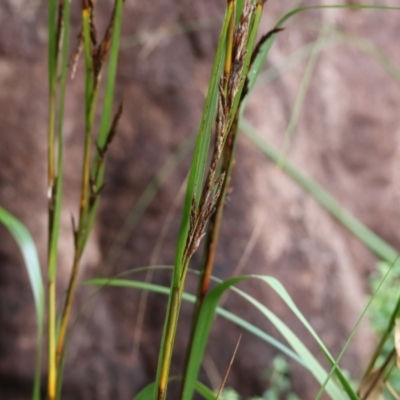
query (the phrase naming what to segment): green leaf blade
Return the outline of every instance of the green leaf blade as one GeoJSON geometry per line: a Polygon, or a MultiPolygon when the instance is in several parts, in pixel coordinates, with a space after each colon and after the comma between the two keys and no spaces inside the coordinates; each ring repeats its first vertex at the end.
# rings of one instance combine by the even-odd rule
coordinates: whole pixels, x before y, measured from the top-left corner
{"type": "Polygon", "coordinates": [[[41,358],[44,318],[44,289],[42,275],[36,248],[32,238],[29,232],[23,224],[0,206],[0,223],[2,223],[15,240],[20,250],[23,257],[26,270],[27,271],[34,299],[37,327],[37,349],[35,375],[32,400],[40,400],[41,358]]]}

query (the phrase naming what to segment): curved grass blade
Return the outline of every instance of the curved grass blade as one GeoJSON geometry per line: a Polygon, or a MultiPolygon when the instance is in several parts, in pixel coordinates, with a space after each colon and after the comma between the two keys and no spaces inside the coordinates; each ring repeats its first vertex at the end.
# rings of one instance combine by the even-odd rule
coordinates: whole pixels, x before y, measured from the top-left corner
{"type": "MultiPolygon", "coordinates": [[[[322,385],[328,373],[321,366],[315,358],[296,336],[279,318],[260,303],[244,293],[231,286],[246,279],[257,277],[255,276],[246,276],[244,277],[234,278],[226,282],[221,283],[207,294],[205,305],[202,309],[196,336],[192,350],[193,354],[189,364],[187,381],[183,398],[191,398],[190,396],[193,391],[194,383],[197,379],[197,374],[200,367],[203,352],[208,338],[208,334],[215,316],[215,311],[226,318],[230,313],[225,310],[217,309],[217,304],[220,298],[227,289],[232,289],[244,297],[263,312],[266,316],[281,333],[290,344],[297,354],[294,358],[290,349],[285,353],[299,362],[299,357],[301,365],[305,365],[322,385]]],[[[159,293],[168,294],[168,289],[158,285],[123,279],[94,279],[85,282],[82,284],[101,286],[106,285],[122,287],[144,289],[159,293]]],[[[341,391],[333,381],[328,384],[327,391],[334,400],[345,398],[341,391]]],[[[194,302],[196,298],[192,295],[184,294],[183,299],[194,302]]],[[[234,318],[230,318],[231,321],[237,323],[239,316],[234,318]]],[[[275,339],[267,341],[272,344],[276,343],[275,339]]],[[[241,324],[247,330],[247,324],[241,324]]],[[[269,335],[265,335],[259,337],[264,338],[269,335]]],[[[280,349],[286,347],[281,344],[280,349]]],[[[257,332],[257,328],[252,332],[257,332]]]]}
{"type": "MultiPolygon", "coordinates": [[[[243,328],[265,342],[271,345],[296,362],[305,368],[308,366],[291,350],[286,346],[260,329],[238,316],[222,308],[218,307],[217,306],[216,313],[226,319],[243,328]]],[[[156,293],[167,295],[169,294],[169,288],[162,286],[133,280],[113,278],[99,278],[86,281],[82,283],[83,285],[100,286],[100,289],[109,286],[132,288],[143,290],[147,290],[156,293]]],[[[193,303],[195,302],[195,296],[184,292],[183,296],[183,300],[193,303]]],[[[165,269],[165,265],[158,267],[154,267],[157,269],[165,269]]],[[[137,270],[143,270],[141,267],[137,270]]]]}
{"type": "MultiPolygon", "coordinates": [[[[334,361],[330,354],[306,320],[295,305],[281,284],[273,278],[253,275],[234,278],[220,283],[208,293],[201,309],[191,351],[185,379],[185,386],[183,390],[183,398],[188,399],[192,398],[193,392],[193,386],[198,374],[211,327],[214,319],[215,310],[220,299],[227,289],[231,289],[242,296],[258,309],[266,316],[285,338],[300,357],[306,364],[310,371],[321,385],[325,382],[327,373],[311,353],[290,329],[273,313],[263,305],[252,297],[241,291],[233,287],[234,285],[248,279],[253,278],[259,279],[270,285],[280,296],[314,337],[328,359],[334,361]]],[[[325,389],[332,399],[337,400],[346,398],[344,394],[334,382],[330,380],[325,389]]],[[[347,386],[346,390],[352,399],[357,399],[356,394],[347,386]]],[[[338,376],[342,375],[337,368],[338,376]]]]}
{"type": "MultiPolygon", "coordinates": [[[[282,284],[275,278],[268,276],[261,276],[253,275],[252,277],[262,280],[270,286],[281,298],[311,334],[323,352],[329,363],[330,363],[336,374],[338,379],[347,393],[351,399],[358,400],[358,397],[338,366],[335,360],[331,355],[329,351],[306,319],[296,305],[282,284]]],[[[325,388],[329,381],[327,378],[324,382],[325,388]]],[[[236,291],[238,289],[233,289],[236,291]]]]}
{"type": "Polygon", "coordinates": [[[218,45],[207,96],[190,171],[183,208],[180,227],[175,259],[175,265],[171,285],[171,293],[169,297],[168,305],[161,344],[157,371],[156,384],[157,388],[154,394],[154,399],[163,400],[166,395],[167,383],[173,347],[180,307],[181,297],[183,290],[181,283],[182,273],[186,267],[182,265],[184,252],[188,234],[190,217],[193,200],[198,203],[203,184],[209,145],[211,138],[211,129],[216,114],[219,91],[219,79],[221,75],[224,61],[226,35],[232,15],[234,2],[230,0],[228,6],[225,16],[218,45]]]}
{"type": "Polygon", "coordinates": [[[23,224],[0,206],[0,221],[6,228],[16,241],[22,254],[33,294],[35,307],[37,326],[37,348],[35,376],[32,400],[40,400],[40,388],[41,358],[43,334],[44,300],[44,291],[42,275],[35,245],[31,236],[26,228],[23,224]]]}
{"type": "MultiPolygon", "coordinates": [[[[331,369],[325,381],[315,399],[316,400],[320,399],[324,391],[325,387],[327,383],[334,373],[335,370],[342,358],[345,352],[358,328],[366,313],[378,292],[387,278],[389,274],[392,270],[397,260],[396,259],[386,273],[373,294],[369,300],[367,304],[351,332],[349,337],[342,349],[339,355],[331,369]]],[[[366,373],[364,374],[364,378],[370,372],[367,367],[366,373]]],[[[372,357],[373,362],[371,368],[372,369],[375,361],[372,357]]]]}
{"type": "MultiPolygon", "coordinates": [[[[391,264],[398,265],[399,263],[397,250],[391,246],[380,237],[370,230],[344,208],[326,191],[321,186],[301,172],[286,160],[279,165],[283,171],[287,173],[291,178],[305,190],[309,192],[323,207],[372,251],[379,257],[391,264]]],[[[247,121],[242,119],[241,128],[248,137],[270,158],[276,163],[280,157],[280,153],[267,143],[247,121]]],[[[400,298],[399,298],[394,309],[386,330],[370,363],[367,369],[367,373],[372,370],[374,364],[384,344],[393,328],[395,320],[400,313],[400,298]]]]}

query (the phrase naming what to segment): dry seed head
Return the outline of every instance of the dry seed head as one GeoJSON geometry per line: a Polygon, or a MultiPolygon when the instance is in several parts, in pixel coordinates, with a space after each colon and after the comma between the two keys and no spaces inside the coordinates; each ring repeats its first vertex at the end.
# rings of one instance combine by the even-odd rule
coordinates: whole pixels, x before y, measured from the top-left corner
{"type": "Polygon", "coordinates": [[[246,51],[247,39],[252,15],[254,14],[256,6],[252,4],[251,5],[250,0],[247,0],[245,3],[240,21],[235,31],[234,36],[234,55],[236,60],[241,60],[244,58],[246,51]]]}
{"type": "Polygon", "coordinates": [[[245,58],[247,51],[246,49],[251,20],[256,8],[255,5],[251,4],[250,0],[246,0],[244,6],[243,11],[239,23],[234,32],[234,37],[232,60],[233,58],[232,66],[228,80],[228,100],[230,108],[233,104],[234,99],[243,81],[242,74],[245,58]]]}
{"type": "Polygon", "coordinates": [[[236,95],[243,81],[242,77],[251,20],[256,8],[249,0],[245,0],[243,11],[240,21],[234,32],[232,55],[232,67],[227,78],[222,77],[219,84],[219,91],[217,112],[216,119],[214,151],[199,205],[197,209],[195,198],[192,198],[192,204],[190,214],[190,225],[186,245],[184,257],[190,258],[197,249],[205,233],[206,226],[209,219],[214,212],[220,196],[225,178],[225,172],[216,178],[218,168],[226,140],[229,120],[229,116],[236,95]]]}

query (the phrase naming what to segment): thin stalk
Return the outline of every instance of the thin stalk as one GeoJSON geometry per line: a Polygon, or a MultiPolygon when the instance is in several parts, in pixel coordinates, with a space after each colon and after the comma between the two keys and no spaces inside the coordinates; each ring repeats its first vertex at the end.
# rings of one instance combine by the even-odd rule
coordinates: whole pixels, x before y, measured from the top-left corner
{"type": "MultiPolygon", "coordinates": [[[[400,313],[400,296],[397,301],[394,309],[389,320],[389,322],[384,333],[381,337],[378,345],[368,365],[364,374],[364,378],[370,374],[373,369],[376,362],[378,358],[382,352],[384,346],[394,328],[396,319],[397,319],[400,313]]],[[[399,257],[392,263],[395,264],[399,257]]]]}
{"type": "Polygon", "coordinates": [[[49,182],[48,186],[49,200],[49,208],[48,213],[49,217],[49,232],[48,255],[48,315],[48,396],[49,400],[53,400],[55,396],[56,384],[55,344],[56,332],[56,274],[57,252],[56,244],[54,240],[55,233],[54,224],[55,215],[54,210],[55,205],[54,192],[55,173],[54,160],[55,148],[54,137],[55,115],[55,102],[56,96],[52,94],[50,97],[49,130],[53,132],[49,134],[49,146],[48,158],[49,168],[49,182]]]}
{"type": "Polygon", "coordinates": [[[156,380],[155,384],[154,399],[162,400],[166,398],[167,385],[175,334],[179,316],[180,303],[182,299],[183,288],[189,261],[185,255],[187,248],[187,241],[189,234],[191,218],[194,204],[198,205],[197,201],[200,197],[205,171],[206,162],[210,139],[211,126],[213,122],[217,107],[218,95],[218,84],[222,70],[223,53],[225,49],[226,34],[234,5],[234,0],[229,0],[220,37],[206,101],[201,124],[189,176],[182,215],[179,235],[176,253],[174,270],[171,285],[166,318],[164,328],[160,349],[156,380]]]}
{"type": "Polygon", "coordinates": [[[201,304],[206,294],[207,294],[214,264],[217,244],[219,236],[223,214],[225,207],[225,202],[230,184],[232,171],[234,162],[234,154],[238,130],[237,127],[237,118],[232,126],[231,131],[228,137],[224,157],[224,163],[222,170],[225,175],[224,183],[222,189],[221,195],[218,201],[216,211],[212,218],[212,222],[210,225],[210,243],[206,250],[206,260],[200,284],[200,291],[199,300],[201,304]]]}
{"type": "MultiPolygon", "coordinates": [[[[239,114],[241,109],[241,104],[246,92],[246,88],[243,93],[235,99],[232,104],[233,108],[230,112],[234,115],[224,144],[224,148],[222,156],[223,161],[219,176],[223,178],[221,193],[217,201],[215,213],[211,216],[206,240],[204,264],[201,270],[195,305],[192,318],[191,330],[186,355],[184,371],[181,389],[181,397],[183,392],[194,339],[200,313],[206,296],[208,291],[214,263],[225,203],[226,196],[229,188],[234,158],[234,152],[237,138],[239,114]]],[[[227,50],[231,54],[226,54],[224,76],[225,83],[224,88],[225,96],[229,96],[227,80],[233,78],[234,74],[241,73],[232,69],[232,65],[233,51],[238,51],[238,43],[234,43],[234,31],[228,31],[231,36],[227,40],[227,50]]],[[[247,46],[247,52],[251,55],[256,34],[262,10],[262,4],[258,2],[255,14],[252,19],[247,46]]],[[[245,63],[245,75],[242,77],[243,81],[247,81],[247,72],[251,62],[252,57],[247,56],[245,63]]],[[[232,16],[232,22],[236,18],[232,16]]]]}
{"type": "Polygon", "coordinates": [[[56,361],[57,367],[60,365],[61,357],[64,351],[65,341],[72,305],[76,290],[80,261],[84,248],[84,243],[83,239],[86,231],[88,208],[89,203],[91,146],[92,132],[97,101],[100,75],[94,77],[93,70],[93,59],[91,47],[90,28],[90,10],[87,4],[83,4],[82,14],[83,22],[83,30],[86,70],[85,121],[85,137],[82,174],[81,195],[79,213],[79,225],[77,231],[74,232],[75,240],[75,252],[73,262],[71,275],[67,291],[66,299],[62,315],[56,351],[56,361]]]}
{"type": "Polygon", "coordinates": [[[50,198],[55,178],[55,132],[56,110],[56,86],[57,64],[57,33],[56,18],[57,0],[51,0],[49,3],[48,37],[49,42],[48,51],[49,97],[49,108],[48,131],[48,197],[50,198]]]}
{"type": "Polygon", "coordinates": [[[396,349],[394,348],[389,354],[382,365],[378,370],[376,374],[370,384],[367,388],[365,392],[360,399],[361,400],[367,400],[369,396],[382,377],[383,374],[389,364],[393,358],[396,354],[396,349]]]}
{"type": "MultiPolygon", "coordinates": [[[[114,121],[112,121],[112,108],[117,71],[118,59],[120,43],[120,37],[122,16],[123,0],[115,0],[115,3],[112,17],[104,39],[104,44],[102,58],[103,63],[109,48],[110,53],[104,99],[99,129],[99,134],[97,140],[97,148],[91,173],[96,193],[99,193],[103,185],[105,169],[105,154],[104,149],[110,142],[110,134],[114,121]],[[98,161],[102,158],[102,162],[98,161]]],[[[99,197],[95,196],[93,204],[90,208],[85,236],[83,240],[85,246],[96,217],[99,204],[99,197]]]]}
{"type": "Polygon", "coordinates": [[[205,250],[204,264],[201,270],[197,291],[196,300],[194,307],[191,325],[191,328],[185,361],[184,372],[182,382],[181,391],[184,387],[186,374],[190,356],[190,350],[192,347],[200,312],[209,289],[209,286],[213,268],[224,208],[225,208],[225,202],[230,183],[234,157],[234,150],[237,134],[237,122],[235,122],[231,129],[231,133],[227,141],[227,145],[225,149],[224,163],[222,170],[225,174],[221,195],[218,201],[216,210],[210,219],[205,250]]]}
{"type": "Polygon", "coordinates": [[[68,42],[64,35],[64,29],[69,23],[69,2],[61,0],[58,6],[58,16],[57,12],[57,0],[52,0],[49,5],[49,54],[49,109],[48,132],[48,204],[49,226],[48,255],[48,370],[48,384],[47,391],[49,400],[54,400],[56,395],[57,377],[57,369],[55,353],[56,331],[56,287],[57,253],[58,241],[60,226],[62,189],[62,154],[63,150],[62,137],[62,123],[65,91],[64,60],[61,69],[61,88],[59,101],[60,103],[58,119],[57,141],[56,137],[57,109],[57,75],[59,67],[59,51],[64,57],[68,42]],[[58,150],[56,156],[56,144],[58,140],[58,150]]]}
{"type": "Polygon", "coordinates": [[[56,322],[56,311],[55,307],[56,301],[56,292],[55,281],[54,279],[48,282],[48,399],[51,400],[55,399],[56,393],[56,389],[57,375],[55,351],[56,343],[56,328],[55,330],[56,322]]]}
{"type": "Polygon", "coordinates": [[[242,336],[243,335],[240,335],[237,343],[230,361],[229,365],[225,374],[219,390],[216,397],[216,400],[219,400],[223,390],[226,384],[227,379],[231,370],[234,360],[236,356],[237,351],[239,347],[242,336]]]}
{"type": "Polygon", "coordinates": [[[48,198],[51,197],[55,179],[55,136],[56,114],[56,93],[55,88],[51,88],[49,102],[49,109],[48,132],[48,198]]]}
{"type": "Polygon", "coordinates": [[[93,92],[89,109],[88,124],[85,137],[84,160],[82,172],[82,182],[78,230],[74,232],[75,236],[75,253],[73,262],[71,275],[67,291],[67,295],[61,321],[56,353],[57,365],[59,365],[64,348],[66,335],[73,301],[75,295],[81,257],[83,253],[85,241],[85,234],[87,227],[89,198],[90,182],[90,166],[91,144],[92,131],[98,90],[96,85],[93,92]]]}
{"type": "Polygon", "coordinates": [[[71,275],[66,298],[65,305],[63,311],[58,338],[56,352],[56,358],[55,356],[57,366],[60,366],[61,361],[64,350],[65,342],[68,326],[68,324],[71,312],[74,294],[75,294],[77,283],[77,279],[79,267],[79,263],[80,259],[79,254],[75,252],[71,275]]]}
{"type": "MultiPolygon", "coordinates": [[[[255,5],[246,0],[237,26],[232,29],[235,16],[231,13],[229,17],[225,50],[230,53],[225,56],[224,73],[220,80],[218,87],[218,104],[215,123],[215,143],[212,157],[199,202],[198,203],[194,193],[191,199],[192,206],[189,214],[190,226],[184,251],[183,264],[180,281],[180,287],[183,287],[190,258],[197,249],[201,240],[205,233],[206,227],[210,217],[214,219],[213,227],[219,229],[222,217],[223,203],[226,193],[229,179],[226,175],[230,166],[233,152],[229,149],[234,143],[233,137],[236,131],[237,116],[244,86],[251,59],[251,53],[255,42],[256,34],[261,15],[263,3],[259,1],[255,5]],[[225,155],[224,164],[221,171],[220,164],[225,155]],[[217,211],[216,217],[211,216],[217,211]]],[[[212,260],[206,261],[209,266],[203,275],[204,282],[200,284],[199,294],[203,291],[203,287],[208,288],[209,273],[212,267],[215,254],[216,241],[218,234],[214,237],[209,235],[209,244],[214,247],[210,253],[212,260]]],[[[191,345],[189,345],[186,365],[189,364],[191,353],[191,345]]],[[[234,10],[237,4],[233,1],[228,3],[234,10]]],[[[192,326],[191,338],[195,334],[195,322],[192,326]]],[[[194,322],[200,306],[194,312],[194,322]]],[[[184,389],[185,383],[183,383],[182,394],[184,389]]]]}
{"type": "Polygon", "coordinates": [[[157,399],[161,400],[165,399],[169,375],[170,365],[176,332],[176,328],[182,299],[183,290],[183,286],[182,285],[173,288],[171,295],[170,305],[170,309],[168,313],[168,318],[166,322],[166,326],[165,345],[164,356],[161,365],[160,382],[158,386],[158,392],[157,399]]]}

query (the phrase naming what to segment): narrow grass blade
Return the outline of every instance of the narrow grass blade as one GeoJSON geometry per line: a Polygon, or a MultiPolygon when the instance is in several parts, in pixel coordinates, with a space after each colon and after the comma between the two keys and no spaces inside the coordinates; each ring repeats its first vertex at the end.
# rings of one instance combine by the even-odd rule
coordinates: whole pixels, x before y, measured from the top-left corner
{"type": "MultiPolygon", "coordinates": [[[[351,399],[357,400],[358,397],[345,377],[332,356],[329,351],[306,319],[293,301],[288,293],[281,283],[276,279],[272,277],[266,276],[252,276],[255,278],[259,279],[263,281],[271,287],[281,298],[311,334],[317,343],[324,354],[328,361],[334,369],[338,379],[347,393],[351,399]]],[[[325,388],[329,381],[327,378],[324,383],[325,388]]]]}
{"type": "MultiPolygon", "coordinates": [[[[394,266],[397,259],[395,261],[388,270],[371,297],[351,332],[349,337],[342,349],[338,357],[332,367],[325,381],[315,399],[316,400],[320,399],[328,382],[331,378],[334,373],[336,368],[341,360],[359,326],[369,308],[369,307],[375,298],[378,292],[381,288],[383,284],[386,280],[389,274],[392,270],[394,266]]],[[[372,363],[371,370],[373,367],[375,361],[372,357],[373,362],[372,363]]],[[[368,368],[364,376],[369,374],[368,368]]]]}
{"type": "MultiPolygon", "coordinates": [[[[372,251],[379,257],[391,264],[397,258],[398,252],[384,240],[369,229],[364,225],[344,208],[324,189],[317,183],[286,160],[278,166],[286,173],[300,186],[305,190],[333,216],[351,232],[357,237],[372,251]]],[[[248,137],[267,157],[276,163],[280,158],[280,153],[275,149],[261,137],[253,126],[246,120],[242,118],[240,128],[248,137]]]]}
{"type": "MultiPolygon", "coordinates": [[[[226,319],[243,328],[263,341],[269,344],[305,368],[308,366],[291,350],[286,346],[257,327],[238,316],[222,308],[218,307],[217,306],[216,313],[226,319]]],[[[113,278],[99,278],[86,281],[82,283],[83,285],[98,286],[102,288],[109,286],[132,288],[143,290],[147,290],[156,293],[167,295],[169,294],[169,288],[153,284],[133,280],[113,278]]],[[[195,302],[195,296],[187,293],[183,293],[183,300],[193,303],[195,302]]],[[[166,267],[158,267],[155,269],[165,268],[166,267]]]]}
{"type": "MultiPolygon", "coordinates": [[[[321,385],[324,383],[327,373],[309,351],[291,330],[274,314],[259,302],[245,293],[233,287],[238,283],[251,278],[255,278],[260,279],[269,284],[282,298],[285,302],[315,338],[327,357],[332,358],[327,350],[311,327],[294,304],[290,297],[279,286],[278,282],[269,277],[255,276],[242,276],[244,277],[233,278],[221,283],[210,291],[206,297],[199,315],[196,331],[194,336],[192,349],[187,369],[187,375],[185,378],[185,386],[183,390],[183,398],[188,399],[192,398],[194,381],[195,383],[200,367],[208,337],[214,318],[215,310],[220,299],[227,289],[231,289],[238,293],[262,312],[273,324],[280,332],[290,344],[295,351],[306,364],[311,372],[321,385]]],[[[338,387],[331,381],[327,386],[327,391],[332,399],[336,400],[346,398],[338,387]]],[[[358,397],[350,397],[355,399],[358,397]]]]}
{"type": "MultiPolygon", "coordinates": [[[[103,106],[99,129],[99,134],[97,140],[97,150],[95,154],[95,158],[91,172],[91,177],[98,177],[96,183],[95,181],[96,190],[100,190],[103,184],[106,162],[101,163],[100,171],[95,171],[94,169],[98,164],[99,157],[101,157],[98,149],[102,149],[106,143],[112,122],[112,115],[115,86],[117,71],[120,42],[120,37],[122,21],[123,0],[116,0],[114,21],[109,58],[106,83],[103,106]]],[[[85,236],[83,240],[83,246],[85,246],[91,232],[97,214],[99,203],[99,198],[97,197],[88,218],[85,236]]]]}
{"type": "MultiPolygon", "coordinates": [[[[227,311],[222,312],[217,306],[219,300],[226,290],[231,289],[239,294],[251,303],[265,315],[281,333],[289,343],[298,355],[296,361],[301,358],[301,364],[305,365],[320,383],[322,385],[326,379],[327,373],[310,352],[291,330],[274,314],[261,304],[250,296],[232,287],[234,285],[244,280],[252,278],[260,278],[257,276],[247,276],[243,277],[235,278],[221,283],[210,291],[207,296],[200,315],[198,328],[192,349],[191,361],[189,363],[188,372],[183,399],[190,399],[197,377],[208,336],[216,312],[226,317],[227,311]]],[[[136,281],[121,279],[95,279],[84,282],[85,285],[92,285],[101,286],[105,285],[149,290],[159,293],[168,294],[168,289],[158,285],[136,281]]],[[[326,388],[332,399],[336,400],[345,399],[345,395],[333,381],[330,381],[326,388]]],[[[196,298],[192,295],[185,294],[182,299],[194,302],[196,298]]],[[[231,318],[232,322],[236,322],[236,318],[231,318]]]]}
{"type": "MultiPolygon", "coordinates": [[[[310,371],[321,385],[325,382],[327,375],[326,371],[322,368],[318,362],[310,352],[290,329],[263,305],[251,296],[236,288],[232,287],[232,290],[247,300],[263,313],[281,333],[308,365],[310,371]]],[[[279,281],[272,277],[252,275],[247,277],[241,277],[245,279],[253,278],[262,280],[275,290],[286,304],[299,319],[315,339],[326,357],[331,364],[335,362],[329,352],[301,313],[279,281]]],[[[326,386],[326,391],[333,400],[342,399],[347,399],[347,395],[351,399],[358,400],[358,396],[355,393],[339,368],[335,371],[340,381],[343,385],[344,392],[340,389],[334,381],[329,381],[326,386]]]]}
{"type": "Polygon", "coordinates": [[[56,311],[56,282],[58,243],[60,226],[61,210],[62,186],[63,142],[62,134],[68,55],[69,32],[70,0],[61,1],[51,0],[49,4],[49,44],[48,48],[49,76],[49,109],[48,142],[48,192],[49,230],[48,253],[48,342],[48,398],[54,399],[56,388],[56,375],[55,350],[56,331],[55,327],[56,311]],[[61,73],[60,80],[56,74],[61,73]]]}
{"type": "Polygon", "coordinates": [[[34,385],[32,399],[35,400],[40,400],[41,358],[43,334],[44,314],[44,291],[42,275],[35,245],[31,236],[26,228],[23,224],[0,206],[0,221],[6,228],[16,241],[22,254],[33,294],[35,307],[37,326],[37,347],[36,364],[34,385]]]}
{"type": "Polygon", "coordinates": [[[66,83],[68,67],[69,51],[69,33],[70,11],[70,1],[64,1],[63,6],[63,22],[62,20],[63,34],[61,68],[60,90],[58,102],[59,104],[57,118],[58,122],[57,131],[57,141],[58,145],[57,158],[57,168],[55,178],[53,198],[54,203],[51,218],[51,225],[49,251],[48,257],[49,275],[48,280],[53,281],[56,279],[57,265],[58,243],[60,228],[62,202],[63,174],[63,129],[66,87],[66,83]]]}
{"type": "Polygon", "coordinates": [[[83,2],[81,7],[86,7],[82,9],[83,40],[83,44],[85,63],[85,107],[86,129],[90,124],[90,111],[92,100],[93,83],[94,79],[93,66],[93,62],[91,46],[90,23],[90,16],[89,5],[85,6],[83,2]]]}
{"type": "MultiPolygon", "coordinates": [[[[107,74],[106,86],[104,95],[103,110],[102,108],[99,130],[99,134],[97,140],[97,148],[99,149],[103,149],[107,141],[112,122],[113,102],[114,100],[115,84],[117,76],[118,58],[120,46],[120,41],[122,21],[123,0],[116,0],[115,6],[115,10],[113,27],[107,74]]],[[[105,168],[105,163],[102,163],[100,172],[92,171],[92,177],[98,176],[96,184],[97,190],[99,190],[103,184],[105,168]]],[[[90,231],[96,216],[98,205],[98,200],[90,217],[89,227],[88,231],[90,231]]],[[[97,149],[95,156],[94,166],[98,165],[97,161],[101,156],[97,149]]]]}
{"type": "MultiPolygon", "coordinates": [[[[93,204],[98,195],[97,184],[97,174],[91,177],[91,162],[92,134],[103,64],[107,58],[110,41],[114,43],[116,35],[119,42],[119,32],[123,0],[115,0],[113,11],[105,36],[101,44],[97,45],[93,32],[93,22],[94,4],[87,2],[82,2],[83,44],[85,59],[85,127],[80,206],[79,207],[79,222],[77,230],[74,226],[74,241],[75,249],[72,268],[65,303],[63,308],[56,350],[56,363],[60,364],[61,356],[64,352],[65,341],[77,282],[80,263],[96,212],[96,208],[93,204]]],[[[123,110],[121,105],[116,116],[115,125],[123,110]]],[[[118,47],[114,52],[114,57],[118,57],[118,47]]],[[[98,149],[98,153],[106,149],[98,149]]],[[[112,81],[116,80],[114,74],[112,81]]],[[[102,164],[96,162],[95,166],[102,164]]],[[[115,66],[118,61],[114,60],[115,66]]]]}
{"type": "Polygon", "coordinates": [[[55,151],[54,147],[56,115],[56,91],[57,69],[57,0],[49,0],[48,19],[48,80],[49,100],[48,109],[49,113],[48,118],[48,189],[48,196],[50,197],[54,182],[55,172],[55,151]]]}
{"type": "MultiPolygon", "coordinates": [[[[61,73],[59,87],[58,111],[57,116],[58,121],[57,134],[58,149],[57,160],[57,173],[55,182],[54,199],[54,206],[51,217],[49,250],[48,257],[48,270],[49,288],[55,288],[49,291],[49,302],[53,303],[49,305],[49,335],[52,334],[51,343],[49,337],[50,348],[54,348],[57,335],[55,325],[56,301],[55,290],[57,270],[57,260],[62,208],[63,174],[63,131],[67,73],[68,73],[69,51],[70,11],[70,0],[65,0],[62,5],[63,9],[62,34],[61,61],[60,65],[61,73]]],[[[57,383],[62,380],[57,371],[56,382],[56,392],[58,391],[57,387],[57,383]]]]}
{"type": "Polygon", "coordinates": [[[204,399],[209,400],[215,400],[215,394],[213,391],[203,384],[201,382],[197,381],[195,385],[195,389],[204,399]]]}
{"type": "Polygon", "coordinates": [[[241,281],[241,278],[235,278],[220,284],[209,291],[204,300],[198,315],[196,327],[193,335],[192,344],[186,368],[186,375],[184,378],[184,385],[182,391],[182,399],[190,399],[193,397],[194,387],[201,365],[209,335],[214,319],[216,308],[220,299],[227,289],[236,283],[241,281]]]}
{"type": "MultiPolygon", "coordinates": [[[[381,337],[378,345],[371,359],[364,375],[364,377],[368,375],[372,371],[375,364],[378,358],[381,353],[384,346],[395,326],[396,322],[399,317],[400,313],[400,296],[399,296],[389,320],[385,331],[381,337]]],[[[391,268],[385,276],[387,275],[396,263],[398,261],[399,255],[396,259],[392,264],[391,268]]]]}
{"type": "Polygon", "coordinates": [[[179,316],[181,297],[183,290],[181,286],[182,274],[186,266],[182,266],[184,250],[186,245],[193,198],[197,202],[199,201],[204,179],[207,158],[211,136],[211,130],[217,110],[217,101],[219,93],[219,79],[221,75],[223,66],[226,36],[233,10],[234,2],[230,0],[226,12],[215,59],[204,109],[189,176],[183,208],[180,227],[175,259],[175,265],[171,285],[171,293],[169,299],[163,334],[161,342],[156,381],[157,388],[154,394],[154,399],[163,400],[166,394],[166,388],[177,324],[179,316]]]}
{"type": "MultiPolygon", "coordinates": [[[[182,259],[189,225],[189,219],[191,204],[193,196],[199,201],[203,183],[210,140],[212,127],[216,115],[218,92],[219,90],[218,85],[221,74],[223,68],[226,36],[232,12],[232,7],[228,7],[224,20],[217,49],[206,100],[197,139],[192,165],[190,171],[182,216],[181,224],[176,255],[176,263],[180,264],[182,259]]],[[[178,284],[178,275],[174,280],[178,284]]]]}
{"type": "Polygon", "coordinates": [[[112,119],[112,112],[116,78],[117,74],[118,58],[120,46],[120,36],[122,21],[123,0],[116,0],[115,17],[111,45],[107,75],[107,79],[105,91],[104,100],[99,130],[99,134],[97,143],[100,148],[104,148],[111,125],[112,119]]]}

